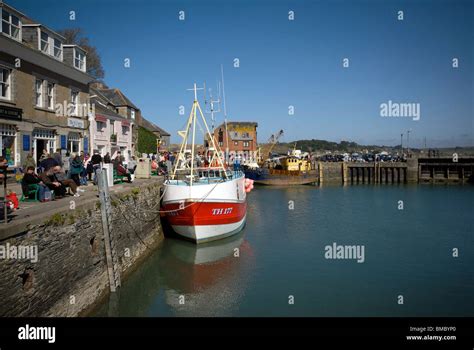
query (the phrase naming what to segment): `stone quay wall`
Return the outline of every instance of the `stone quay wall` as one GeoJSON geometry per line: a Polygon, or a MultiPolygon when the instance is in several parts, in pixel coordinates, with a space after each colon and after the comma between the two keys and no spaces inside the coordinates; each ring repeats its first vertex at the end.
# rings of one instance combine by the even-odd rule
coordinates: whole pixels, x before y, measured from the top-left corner
{"type": "MultiPolygon", "coordinates": [[[[0,316],[76,316],[85,315],[95,304],[110,293],[99,199],[95,197],[85,203],[80,204],[73,210],[66,208],[61,211],[45,213],[41,220],[35,220],[24,226],[24,230],[15,234],[10,231],[0,236],[0,246],[9,249],[8,257],[0,260],[0,316]],[[27,250],[23,250],[23,257],[27,256],[31,259],[19,259],[21,247],[37,247],[37,259],[31,258],[34,254],[26,255],[27,250]],[[13,256],[15,246],[17,250],[17,259],[13,256]]],[[[163,238],[163,234],[158,211],[161,182],[141,185],[137,187],[129,187],[117,192],[111,191],[112,217],[110,231],[115,240],[115,249],[118,257],[122,279],[146,256],[157,248],[163,238]]]]}

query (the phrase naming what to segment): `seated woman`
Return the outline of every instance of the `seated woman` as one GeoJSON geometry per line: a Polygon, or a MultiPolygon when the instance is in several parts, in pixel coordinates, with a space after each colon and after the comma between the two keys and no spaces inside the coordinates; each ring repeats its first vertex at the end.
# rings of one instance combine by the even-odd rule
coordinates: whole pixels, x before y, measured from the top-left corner
{"type": "Polygon", "coordinates": [[[125,176],[127,177],[129,183],[133,182],[132,181],[131,178],[131,174],[127,171],[128,170],[121,165],[119,164],[115,167],[115,171],[116,170],[118,175],[125,176]]]}
{"type": "Polygon", "coordinates": [[[157,164],[156,160],[152,160],[151,165],[151,167],[152,171],[156,171],[158,167],[158,162],[157,164]]]}
{"type": "Polygon", "coordinates": [[[45,192],[50,190],[49,189],[42,181],[39,177],[39,176],[35,174],[34,169],[35,171],[35,166],[28,166],[21,182],[22,190],[26,198],[28,195],[29,190],[28,187],[30,185],[34,185],[34,184],[38,185],[38,198],[42,203],[45,199],[45,192]]]}

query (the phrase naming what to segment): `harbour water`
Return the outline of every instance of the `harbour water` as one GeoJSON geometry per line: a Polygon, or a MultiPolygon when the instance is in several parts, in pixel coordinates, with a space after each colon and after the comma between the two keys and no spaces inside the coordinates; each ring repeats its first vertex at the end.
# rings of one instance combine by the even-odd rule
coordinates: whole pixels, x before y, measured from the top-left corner
{"type": "Polygon", "coordinates": [[[123,284],[119,292],[97,308],[93,315],[98,316],[389,316],[468,316],[474,313],[474,186],[390,185],[359,185],[355,186],[301,186],[289,188],[258,187],[249,194],[247,224],[243,232],[231,238],[200,246],[169,237],[123,284]],[[326,246],[339,245],[355,245],[364,247],[364,259],[361,263],[354,259],[329,259],[325,258],[326,246]]]}

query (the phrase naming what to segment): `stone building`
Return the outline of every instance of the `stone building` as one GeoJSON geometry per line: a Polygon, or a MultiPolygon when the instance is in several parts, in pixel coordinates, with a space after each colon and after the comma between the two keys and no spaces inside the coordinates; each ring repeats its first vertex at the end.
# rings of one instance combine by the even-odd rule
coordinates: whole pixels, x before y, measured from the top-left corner
{"type": "MultiPolygon", "coordinates": [[[[227,126],[223,123],[214,129],[213,137],[218,146],[223,152],[234,153],[242,153],[246,155],[246,158],[255,159],[257,148],[257,131],[258,123],[254,122],[227,122],[227,126]]],[[[205,143],[205,147],[210,147],[208,140],[206,138],[205,143]]]]}
{"type": "Polygon", "coordinates": [[[0,38],[0,151],[11,167],[21,166],[30,151],[37,161],[44,149],[51,153],[59,149],[76,153],[83,151],[89,152],[88,117],[91,107],[89,101],[89,83],[94,79],[86,73],[86,52],[78,46],[64,44],[65,38],[42,24],[38,23],[5,3],[0,2],[0,8],[2,23],[0,38]]]}

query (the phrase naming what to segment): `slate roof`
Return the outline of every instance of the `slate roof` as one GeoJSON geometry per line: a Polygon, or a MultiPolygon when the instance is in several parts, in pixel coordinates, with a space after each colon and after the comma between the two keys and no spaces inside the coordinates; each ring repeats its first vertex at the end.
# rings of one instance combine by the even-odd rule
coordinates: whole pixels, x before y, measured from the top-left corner
{"type": "Polygon", "coordinates": [[[146,119],[147,118],[142,117],[142,125],[144,128],[149,130],[153,132],[159,132],[161,136],[170,136],[170,134],[163,129],[159,127],[155,124],[146,119]]]}
{"type": "Polygon", "coordinates": [[[140,109],[134,105],[119,89],[115,88],[113,89],[102,89],[100,90],[103,95],[108,99],[116,106],[127,106],[132,108],[136,110],[140,109]]]}

